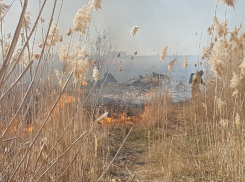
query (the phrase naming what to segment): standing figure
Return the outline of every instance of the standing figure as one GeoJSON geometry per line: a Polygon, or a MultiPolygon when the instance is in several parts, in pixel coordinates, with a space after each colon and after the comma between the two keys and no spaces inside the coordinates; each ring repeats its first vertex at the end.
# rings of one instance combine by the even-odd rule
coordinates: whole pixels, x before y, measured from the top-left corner
{"type": "Polygon", "coordinates": [[[193,75],[191,84],[191,88],[192,98],[196,97],[195,96],[195,95],[199,95],[201,92],[200,88],[199,87],[200,84],[205,85],[204,80],[203,82],[202,77],[204,73],[202,70],[193,75]]]}

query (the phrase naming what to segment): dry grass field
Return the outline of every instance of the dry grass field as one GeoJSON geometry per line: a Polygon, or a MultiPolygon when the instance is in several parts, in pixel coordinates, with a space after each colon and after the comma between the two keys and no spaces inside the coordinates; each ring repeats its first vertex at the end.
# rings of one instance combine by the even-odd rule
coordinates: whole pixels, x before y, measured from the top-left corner
{"type": "MultiPolygon", "coordinates": [[[[112,105],[109,111],[104,108],[105,103],[100,101],[102,91],[105,86],[113,87],[113,83],[107,83],[108,73],[102,81],[102,72],[110,72],[115,61],[120,58],[120,54],[114,55],[109,61],[105,62],[105,57],[111,49],[108,32],[98,33],[97,41],[89,43],[89,27],[95,10],[100,12],[102,0],[92,0],[77,11],[73,20],[73,27],[68,28],[66,34],[62,35],[59,30],[59,13],[66,13],[61,11],[63,1],[53,0],[50,19],[46,20],[42,19],[47,0],[39,1],[40,5],[37,17],[32,17],[28,9],[28,0],[20,0],[21,10],[16,28],[12,35],[5,31],[5,25],[9,23],[4,21],[12,4],[7,1],[0,0],[1,49],[0,70],[0,181],[87,181],[110,181],[114,182],[125,181],[164,181],[168,182],[189,181],[245,181],[245,146],[244,142],[245,132],[245,84],[245,33],[241,24],[230,30],[226,19],[223,21],[216,15],[207,30],[209,37],[207,44],[203,49],[201,58],[196,64],[196,70],[202,63],[206,69],[204,75],[205,86],[202,86],[202,92],[198,93],[188,100],[176,103],[172,102],[172,93],[165,90],[153,90],[147,94],[152,96],[151,100],[144,103],[143,107],[139,109],[137,116],[132,115],[120,105],[112,105]],[[42,42],[36,42],[37,32],[42,32],[42,42]],[[62,65],[60,70],[55,68],[56,64],[62,65]],[[58,19],[54,18],[54,13],[58,14],[58,19]],[[34,47],[38,48],[38,52],[34,52],[34,47]]],[[[218,0],[228,8],[235,7],[236,0],[218,0]]],[[[159,56],[160,61],[167,57],[168,46],[164,46],[159,56]]],[[[134,26],[129,32],[129,36],[136,37],[140,27],[134,26]]],[[[176,63],[175,59],[167,66],[170,73],[176,63]]],[[[188,66],[188,59],[183,59],[183,70],[188,66]]],[[[118,67],[118,72],[123,72],[122,67],[118,67]]],[[[138,56],[136,51],[133,56],[138,56]]],[[[161,80],[154,78],[156,82],[161,80]]]]}

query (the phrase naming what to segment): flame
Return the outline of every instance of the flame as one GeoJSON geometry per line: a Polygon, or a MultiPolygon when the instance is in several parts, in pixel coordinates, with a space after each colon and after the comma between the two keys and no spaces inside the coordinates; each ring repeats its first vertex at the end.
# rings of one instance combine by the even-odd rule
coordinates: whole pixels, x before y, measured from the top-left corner
{"type": "Polygon", "coordinates": [[[133,125],[131,124],[135,123],[136,119],[136,117],[130,117],[125,114],[127,113],[122,113],[124,114],[117,115],[117,118],[113,117],[111,117],[107,116],[99,120],[98,123],[100,123],[102,125],[107,125],[115,123],[124,123],[133,125]]]}
{"type": "MultiPolygon", "coordinates": [[[[54,109],[53,114],[54,117],[58,116],[60,109],[64,108],[66,106],[71,104],[74,100],[74,98],[70,95],[66,94],[62,94],[59,101],[58,102],[54,109]]],[[[17,118],[15,118],[12,125],[10,127],[8,131],[8,134],[12,134],[11,135],[16,133],[18,129],[20,120],[17,118]]],[[[35,129],[32,124],[30,124],[23,128],[25,133],[29,133],[31,132],[35,129]]],[[[0,136],[4,133],[8,125],[9,124],[5,124],[1,126],[0,131],[0,136]]],[[[52,109],[53,104],[52,104],[49,109],[45,114],[46,116],[49,114],[51,107],[52,109]]],[[[10,122],[13,118],[9,118],[8,122],[9,121],[10,122]]],[[[26,121],[23,121],[23,123],[26,123],[26,121]]]]}
{"type": "Polygon", "coordinates": [[[33,131],[34,128],[30,125],[27,125],[26,129],[25,127],[25,132],[29,133],[33,131]]]}
{"type": "MultiPolygon", "coordinates": [[[[147,117],[152,110],[152,105],[149,103],[145,103],[144,107],[144,111],[140,114],[136,115],[131,116],[133,115],[128,116],[127,113],[128,112],[118,113],[120,114],[113,112],[115,113],[109,113],[107,112],[102,115],[98,116],[97,115],[97,120],[96,120],[99,124],[104,125],[108,125],[116,123],[120,123],[131,124],[129,125],[135,124],[142,123],[143,119],[147,117]]],[[[147,94],[152,95],[152,93],[149,93],[147,94]]]]}
{"type": "MultiPolygon", "coordinates": [[[[54,117],[57,117],[60,111],[61,110],[66,106],[71,104],[74,100],[74,99],[71,95],[67,94],[62,94],[52,113],[54,117]]],[[[26,129],[25,127],[25,132],[28,133],[32,132],[34,129],[35,128],[31,125],[27,125],[26,129]]],[[[46,112],[46,115],[47,117],[50,111],[50,108],[49,111],[46,112]]],[[[49,107],[52,108],[53,104],[52,102],[52,105],[49,107]]]]}
{"type": "MultiPolygon", "coordinates": [[[[60,98],[60,99],[55,107],[53,112],[53,116],[56,117],[59,113],[59,111],[63,108],[64,108],[65,105],[70,105],[74,100],[74,98],[70,95],[66,94],[62,94],[60,98]]],[[[49,112],[48,110],[46,113],[46,117],[49,113],[49,112]]],[[[52,107],[51,105],[50,109],[52,107]]]]}
{"type": "MultiPolygon", "coordinates": [[[[19,125],[19,119],[15,118],[12,125],[11,124],[10,128],[7,133],[13,135],[11,134],[15,134],[17,132],[19,125]]],[[[34,127],[30,126],[32,125],[27,125],[24,129],[24,131],[27,133],[31,133],[29,132],[33,131],[34,127]]],[[[2,126],[1,131],[1,136],[3,133],[3,131],[4,133],[7,127],[6,123],[5,125],[2,126]]],[[[11,118],[8,120],[10,121],[13,119],[11,118]]]]}
{"type": "Polygon", "coordinates": [[[149,116],[149,114],[151,110],[151,104],[147,103],[145,103],[144,110],[144,111],[141,115],[141,119],[145,118],[148,114],[149,116]]]}
{"type": "MultiPolygon", "coordinates": [[[[17,118],[15,118],[12,125],[11,125],[9,130],[7,131],[10,133],[16,133],[18,127],[19,121],[17,118]]],[[[8,125],[4,124],[1,129],[1,136],[5,130],[6,130],[7,126],[8,125]]],[[[9,121],[10,121],[14,118],[10,118],[9,121]]]]}
{"type": "Polygon", "coordinates": [[[85,81],[84,80],[81,84],[81,85],[86,86],[89,84],[85,81]]]}

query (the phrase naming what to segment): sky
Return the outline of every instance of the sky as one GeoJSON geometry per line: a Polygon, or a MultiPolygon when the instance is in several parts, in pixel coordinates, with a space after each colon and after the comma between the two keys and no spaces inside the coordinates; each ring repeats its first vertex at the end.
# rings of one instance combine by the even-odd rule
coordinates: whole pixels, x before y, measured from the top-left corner
{"type": "MultiPolygon", "coordinates": [[[[218,19],[223,20],[227,17],[229,25],[228,26],[231,31],[235,25],[239,26],[240,22],[245,22],[244,10],[245,4],[245,0],[237,0],[235,7],[235,11],[232,7],[228,7],[214,0],[104,0],[102,4],[102,9],[92,13],[92,21],[88,31],[95,36],[95,30],[110,30],[112,37],[112,43],[116,50],[121,51],[126,51],[127,54],[132,54],[137,50],[139,55],[158,55],[163,47],[168,46],[168,55],[200,55],[203,46],[207,45],[209,39],[207,35],[207,29],[213,22],[216,6],[217,6],[216,12],[218,19]],[[133,38],[129,33],[134,25],[139,26],[139,30],[133,38]]],[[[64,0],[58,24],[61,33],[64,35],[67,29],[73,25],[73,19],[78,9],[87,4],[89,0],[64,0]]],[[[13,32],[16,26],[20,12],[20,0],[15,0],[5,19],[5,33],[13,32]]],[[[33,20],[36,17],[39,9],[39,0],[29,0],[28,10],[32,13],[33,20]]],[[[48,25],[54,0],[48,0],[43,17],[48,25]]],[[[54,21],[57,21],[61,0],[58,0],[57,10],[54,17],[54,21]]],[[[37,32],[37,41],[41,41],[41,33],[37,32]]],[[[6,4],[11,4],[12,0],[4,0],[6,4]]]]}

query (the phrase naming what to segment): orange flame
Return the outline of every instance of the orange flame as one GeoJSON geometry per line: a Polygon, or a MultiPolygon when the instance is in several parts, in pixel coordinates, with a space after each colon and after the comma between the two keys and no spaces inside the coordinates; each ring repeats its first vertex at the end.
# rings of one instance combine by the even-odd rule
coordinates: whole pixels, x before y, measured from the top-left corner
{"type": "Polygon", "coordinates": [[[25,128],[25,132],[29,133],[33,131],[34,128],[30,125],[29,125],[25,128]]]}
{"type": "Polygon", "coordinates": [[[144,110],[142,114],[135,116],[127,116],[126,112],[125,112],[122,114],[113,114],[112,117],[108,117],[108,116],[104,118],[97,122],[100,123],[102,125],[109,125],[115,123],[119,123],[134,124],[141,123],[142,120],[147,116],[149,116],[150,111],[151,113],[152,108],[150,103],[145,103],[144,110]]]}
{"type": "Polygon", "coordinates": [[[84,80],[81,84],[81,85],[86,86],[89,84],[85,81],[84,80]]]}
{"type": "MultiPolygon", "coordinates": [[[[73,101],[75,99],[71,96],[67,94],[62,94],[60,98],[60,99],[55,107],[53,112],[53,116],[57,117],[56,116],[59,114],[60,109],[64,108],[65,105],[70,105],[73,101]]],[[[46,112],[46,116],[50,113],[48,112],[50,111],[46,112]]]]}
{"type": "MultiPolygon", "coordinates": [[[[15,118],[12,125],[11,124],[9,131],[8,129],[8,134],[12,134],[11,135],[16,133],[18,129],[19,125],[19,120],[16,118],[15,118]]],[[[29,132],[33,131],[34,128],[30,125],[27,125],[27,127],[25,127],[24,131],[27,133],[31,133],[29,132]]],[[[1,134],[3,134],[3,131],[4,133],[7,127],[7,125],[3,125],[1,129],[1,134]]],[[[13,119],[11,118],[8,120],[10,121],[13,119]]]]}
{"type": "Polygon", "coordinates": [[[118,114],[117,118],[109,117],[108,116],[98,121],[98,123],[100,123],[102,125],[108,125],[114,123],[122,123],[131,124],[135,123],[136,119],[135,117],[129,117],[125,114],[127,113],[124,113],[119,115],[118,114]]]}
{"type": "Polygon", "coordinates": [[[151,110],[151,105],[149,103],[145,103],[144,111],[141,115],[141,119],[145,118],[150,112],[151,110]]]}

